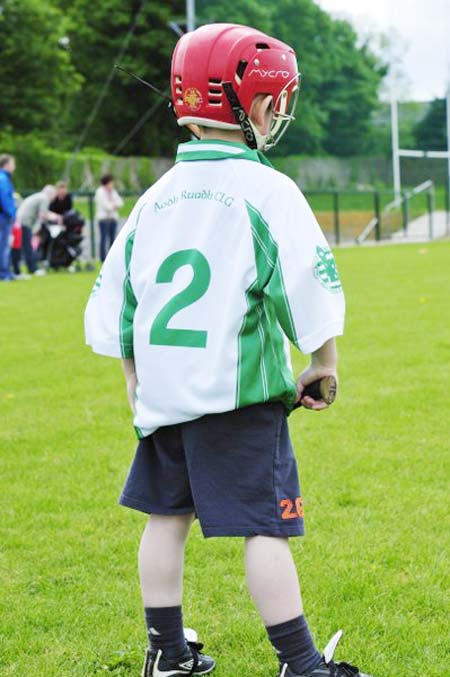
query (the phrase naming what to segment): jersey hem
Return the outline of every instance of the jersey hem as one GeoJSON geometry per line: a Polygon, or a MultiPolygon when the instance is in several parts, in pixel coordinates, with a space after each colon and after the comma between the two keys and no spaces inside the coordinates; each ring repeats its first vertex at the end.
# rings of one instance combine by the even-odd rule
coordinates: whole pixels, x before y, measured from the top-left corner
{"type": "Polygon", "coordinates": [[[136,416],[134,420],[134,427],[140,431],[141,435],[137,438],[144,439],[150,436],[160,428],[171,425],[175,425],[192,422],[206,416],[223,414],[247,408],[252,406],[279,402],[284,408],[287,416],[291,413],[298,396],[294,378],[293,378],[292,384],[292,388],[288,388],[272,395],[267,399],[253,399],[244,402],[240,405],[225,409],[203,411],[187,418],[178,418],[172,421],[163,421],[149,427],[143,425],[139,425],[139,421],[136,416]]]}
{"type": "Polygon", "coordinates": [[[326,341],[333,337],[343,335],[344,331],[344,319],[331,322],[326,325],[318,331],[304,337],[298,340],[298,346],[303,353],[309,354],[320,348],[326,341]]]}

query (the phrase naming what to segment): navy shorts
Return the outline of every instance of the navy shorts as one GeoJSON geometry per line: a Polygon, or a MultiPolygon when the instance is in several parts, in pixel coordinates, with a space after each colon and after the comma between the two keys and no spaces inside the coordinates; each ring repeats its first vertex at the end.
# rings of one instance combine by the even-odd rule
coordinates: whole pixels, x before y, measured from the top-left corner
{"type": "Polygon", "coordinates": [[[286,537],[303,535],[303,511],[296,462],[288,431],[286,411],[280,402],[255,405],[225,413],[207,415],[195,420],[160,428],[156,432],[140,441],[119,501],[123,505],[150,514],[170,515],[195,513],[199,520],[204,536],[253,536],[258,535],[286,537]]]}

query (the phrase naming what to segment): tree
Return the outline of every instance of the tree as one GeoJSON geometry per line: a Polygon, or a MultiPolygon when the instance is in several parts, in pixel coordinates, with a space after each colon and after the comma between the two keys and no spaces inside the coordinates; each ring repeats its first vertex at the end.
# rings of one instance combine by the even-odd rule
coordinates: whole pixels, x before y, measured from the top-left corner
{"type": "Polygon", "coordinates": [[[370,51],[367,45],[357,47],[357,37],[349,22],[334,20],[311,0],[278,0],[273,13],[273,29],[275,34],[293,47],[298,54],[300,70],[303,74],[297,118],[285,139],[280,143],[279,153],[316,153],[324,150],[329,153],[339,155],[350,155],[364,152],[370,143],[371,133],[371,115],[378,105],[378,90],[387,68],[370,51]]]}
{"type": "Polygon", "coordinates": [[[362,154],[368,150],[371,141],[372,125],[371,117],[378,104],[378,89],[382,78],[386,73],[386,67],[378,62],[370,52],[367,45],[357,48],[357,36],[348,22],[340,21],[333,25],[336,63],[336,69],[334,77],[327,81],[322,88],[323,96],[329,99],[329,111],[324,148],[329,153],[335,155],[353,155],[362,154]]]}
{"type": "Polygon", "coordinates": [[[423,119],[418,122],[414,129],[414,134],[417,147],[422,150],[447,150],[446,108],[446,99],[434,99],[431,103],[423,119]]]}
{"type": "Polygon", "coordinates": [[[0,129],[9,127],[17,133],[25,133],[38,130],[41,135],[55,142],[63,131],[67,118],[67,112],[72,98],[80,87],[81,79],[71,62],[70,53],[60,46],[59,39],[64,36],[69,23],[65,16],[58,9],[37,0],[3,0],[0,16],[0,129]]]}
{"type": "Polygon", "coordinates": [[[222,22],[242,24],[252,26],[266,33],[270,33],[272,29],[272,4],[258,0],[242,0],[238,3],[229,3],[222,0],[198,0],[197,5],[197,24],[222,22]]]}
{"type": "MultiPolygon", "coordinates": [[[[36,130],[62,148],[72,148],[81,137],[83,147],[96,146],[113,153],[120,144],[120,153],[142,155],[172,155],[176,145],[187,133],[179,128],[164,102],[155,94],[123,73],[115,72],[97,113],[96,104],[120,53],[121,64],[168,93],[172,51],[178,38],[168,26],[170,21],[184,22],[185,0],[103,0],[95,4],[90,0],[0,0],[3,12],[0,16],[0,98],[0,125],[9,126],[16,134],[36,130]],[[121,144],[135,125],[148,115],[148,119],[132,138],[121,144]]],[[[197,23],[224,21],[252,25],[291,44],[298,54],[302,80],[297,119],[276,150],[277,154],[326,152],[342,155],[364,152],[372,141],[371,114],[377,106],[377,93],[385,68],[366,45],[359,46],[355,32],[347,22],[334,20],[311,0],[242,0],[238,3],[229,3],[224,0],[197,0],[197,23]]]]}
{"type": "MultiPolygon", "coordinates": [[[[184,6],[182,0],[159,2],[155,0],[103,0],[97,4],[87,0],[53,0],[70,13],[73,28],[69,31],[73,63],[85,80],[85,85],[73,105],[71,131],[80,135],[126,39],[134,20],[136,24],[120,64],[165,91],[170,92],[169,84],[171,55],[178,37],[168,28],[168,22],[183,14],[184,6]]],[[[122,150],[127,154],[171,154],[180,136],[179,130],[165,103],[155,94],[125,74],[117,72],[114,76],[100,109],[87,134],[84,145],[97,145],[112,153],[119,143],[153,106],[157,106],[148,122],[122,150]]]]}

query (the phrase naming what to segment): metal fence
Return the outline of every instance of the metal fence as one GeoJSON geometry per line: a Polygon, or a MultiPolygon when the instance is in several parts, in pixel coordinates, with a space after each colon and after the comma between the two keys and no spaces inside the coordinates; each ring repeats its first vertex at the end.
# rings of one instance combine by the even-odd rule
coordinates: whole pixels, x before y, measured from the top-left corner
{"type": "Polygon", "coordinates": [[[369,191],[307,190],[305,194],[330,244],[336,245],[356,242],[360,244],[366,241],[381,241],[413,236],[411,225],[421,218],[427,219],[427,237],[432,240],[435,235],[450,234],[450,208],[448,191],[442,196],[444,204],[446,226],[445,231],[435,229],[434,217],[435,213],[435,187],[430,180],[412,189],[403,191],[397,198],[392,191],[371,190],[369,191]]]}
{"type": "MultiPolygon", "coordinates": [[[[407,238],[410,223],[421,216],[428,215],[428,227],[429,239],[433,239],[433,215],[435,207],[435,191],[432,182],[426,182],[415,189],[404,191],[400,197],[396,199],[392,191],[380,190],[305,190],[304,193],[330,244],[334,245],[372,241],[379,241],[397,238],[401,232],[407,238]]],[[[95,193],[91,191],[73,191],[75,207],[82,213],[86,220],[87,230],[87,239],[85,243],[84,256],[93,260],[98,258],[97,242],[98,238],[95,220],[95,193]]],[[[140,194],[135,191],[124,191],[120,194],[126,199],[122,214],[122,224],[140,194]]],[[[443,208],[447,211],[447,235],[450,235],[450,209],[448,192],[445,192],[443,208]]],[[[23,191],[24,197],[34,191],[23,191]]]]}
{"type": "Polygon", "coordinates": [[[326,190],[306,190],[304,193],[330,244],[336,245],[353,241],[372,218],[376,217],[379,226],[375,235],[377,240],[382,238],[382,208],[392,196],[391,192],[378,191],[326,190]]]}

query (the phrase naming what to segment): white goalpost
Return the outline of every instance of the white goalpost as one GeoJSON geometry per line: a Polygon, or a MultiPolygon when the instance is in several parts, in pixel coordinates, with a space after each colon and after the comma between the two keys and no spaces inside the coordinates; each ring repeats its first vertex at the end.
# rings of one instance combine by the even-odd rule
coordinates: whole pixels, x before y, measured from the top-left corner
{"type": "MultiPolygon", "coordinates": [[[[432,150],[426,151],[411,149],[401,149],[399,144],[398,105],[394,95],[391,96],[391,118],[392,140],[392,153],[393,169],[394,191],[396,199],[399,199],[401,195],[401,170],[400,161],[402,157],[438,159],[447,159],[447,193],[450,197],[450,84],[446,94],[446,117],[447,139],[447,151],[436,151],[432,150]]],[[[447,215],[446,220],[447,236],[450,235],[450,213],[447,206],[447,215]]]]}
{"type": "MultiPolygon", "coordinates": [[[[431,199],[428,210],[428,239],[433,239],[434,229],[433,206],[432,206],[434,186],[432,181],[428,180],[412,189],[402,193],[401,171],[401,157],[441,159],[447,159],[447,193],[450,201],[450,85],[446,95],[447,151],[404,149],[400,148],[399,137],[398,102],[391,89],[391,132],[394,200],[384,207],[383,214],[389,219],[394,210],[402,207],[404,202],[421,193],[431,192],[431,199]]],[[[364,243],[379,224],[379,215],[374,217],[355,240],[358,245],[364,243]]],[[[447,204],[445,230],[445,235],[450,236],[450,208],[447,204]]],[[[407,220],[408,210],[406,203],[403,228],[406,235],[408,226],[407,220]]],[[[392,233],[388,233],[391,238],[392,233]]]]}

